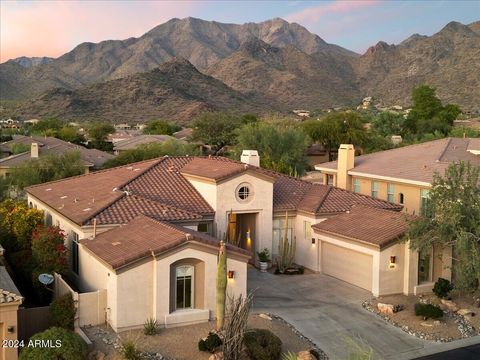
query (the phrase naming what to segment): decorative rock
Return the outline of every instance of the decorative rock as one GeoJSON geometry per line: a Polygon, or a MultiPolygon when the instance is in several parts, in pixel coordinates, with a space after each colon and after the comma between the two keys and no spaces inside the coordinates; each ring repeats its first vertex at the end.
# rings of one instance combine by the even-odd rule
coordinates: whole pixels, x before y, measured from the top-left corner
{"type": "Polygon", "coordinates": [[[389,314],[393,315],[394,311],[394,305],[390,304],[378,303],[377,306],[378,310],[383,314],[389,314]]]}
{"type": "Polygon", "coordinates": [[[426,327],[433,327],[434,325],[430,323],[424,322],[423,322],[419,325],[426,327]]]}
{"type": "Polygon", "coordinates": [[[208,360],[222,360],[224,359],[224,355],[223,352],[217,352],[219,353],[212,354],[209,358],[208,360]]]}
{"type": "Polygon", "coordinates": [[[96,351],[92,351],[88,356],[88,360],[104,360],[105,356],[106,355],[102,352],[97,350],[96,351]]]}
{"type": "Polygon", "coordinates": [[[266,320],[272,321],[272,318],[269,316],[265,314],[262,313],[258,315],[260,317],[266,320]]]}
{"type": "Polygon", "coordinates": [[[468,309],[461,309],[457,311],[457,315],[458,314],[462,316],[466,316],[469,315],[474,314],[474,312],[468,309]]]}
{"type": "Polygon", "coordinates": [[[300,351],[297,355],[297,360],[316,360],[316,358],[312,355],[310,351],[300,351]]]}
{"type": "Polygon", "coordinates": [[[459,310],[458,306],[452,301],[451,300],[441,299],[441,303],[444,305],[446,309],[452,312],[455,312],[459,310]]]}

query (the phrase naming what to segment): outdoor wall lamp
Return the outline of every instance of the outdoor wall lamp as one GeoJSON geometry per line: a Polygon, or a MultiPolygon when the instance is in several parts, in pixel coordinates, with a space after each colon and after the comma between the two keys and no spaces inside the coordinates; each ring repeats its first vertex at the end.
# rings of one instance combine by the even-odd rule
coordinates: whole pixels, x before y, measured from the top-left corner
{"type": "Polygon", "coordinates": [[[231,270],[229,270],[228,273],[228,279],[233,279],[235,274],[235,271],[231,270]]]}
{"type": "Polygon", "coordinates": [[[12,334],[13,333],[15,332],[15,327],[13,326],[8,326],[7,328],[7,332],[12,334]]]}
{"type": "Polygon", "coordinates": [[[316,242],[315,238],[311,238],[312,244],[313,245],[315,245],[315,241],[316,242]]]}

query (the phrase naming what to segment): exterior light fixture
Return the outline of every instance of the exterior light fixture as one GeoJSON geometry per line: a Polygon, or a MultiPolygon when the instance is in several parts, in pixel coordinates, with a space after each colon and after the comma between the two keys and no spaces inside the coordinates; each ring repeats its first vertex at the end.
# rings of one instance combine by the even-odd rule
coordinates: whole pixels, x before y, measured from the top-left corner
{"type": "Polygon", "coordinates": [[[311,238],[312,244],[313,245],[315,245],[315,241],[316,242],[315,238],[311,238]]]}
{"type": "Polygon", "coordinates": [[[395,264],[396,262],[396,256],[390,256],[390,264],[395,264]]]}
{"type": "Polygon", "coordinates": [[[229,270],[228,273],[228,279],[233,279],[235,274],[235,271],[231,270],[229,270]]]}
{"type": "Polygon", "coordinates": [[[13,326],[8,326],[7,331],[7,332],[11,334],[15,332],[15,327],[13,326]]]}

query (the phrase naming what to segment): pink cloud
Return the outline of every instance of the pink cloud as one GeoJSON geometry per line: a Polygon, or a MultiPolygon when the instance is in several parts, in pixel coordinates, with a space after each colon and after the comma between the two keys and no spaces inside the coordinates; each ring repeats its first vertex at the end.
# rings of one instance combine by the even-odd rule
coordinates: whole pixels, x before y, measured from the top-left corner
{"type": "Polygon", "coordinates": [[[288,21],[302,24],[312,24],[320,21],[333,14],[345,14],[354,13],[356,10],[377,5],[382,0],[338,0],[330,3],[323,3],[320,5],[307,8],[289,15],[284,18],[288,21]]]}
{"type": "Polygon", "coordinates": [[[35,2],[7,1],[0,1],[0,62],[23,55],[28,56],[45,56],[58,57],[80,43],[85,41],[94,42],[111,39],[123,39],[141,35],[152,28],[174,17],[185,17],[191,14],[199,3],[195,1],[57,1],[39,1],[35,2]]]}

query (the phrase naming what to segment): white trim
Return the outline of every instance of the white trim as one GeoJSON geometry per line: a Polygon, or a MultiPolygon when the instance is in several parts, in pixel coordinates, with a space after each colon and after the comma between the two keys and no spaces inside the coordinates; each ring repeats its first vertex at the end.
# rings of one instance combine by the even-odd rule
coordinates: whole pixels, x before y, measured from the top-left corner
{"type": "Polygon", "coordinates": [[[329,172],[337,173],[337,169],[333,168],[329,168],[323,167],[319,165],[316,165],[314,166],[315,170],[329,172]]]}
{"type": "Polygon", "coordinates": [[[431,184],[426,182],[412,180],[396,178],[392,177],[376,175],[352,171],[348,171],[348,175],[355,176],[367,178],[378,180],[383,180],[393,182],[409,184],[414,185],[427,187],[431,187],[431,184]]]}

